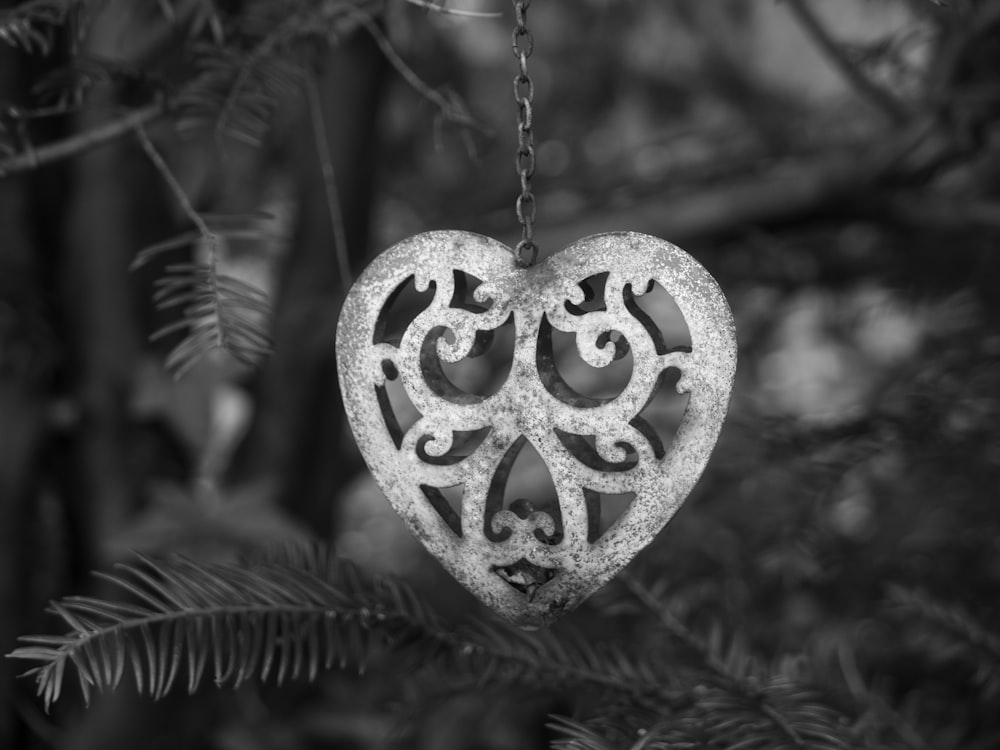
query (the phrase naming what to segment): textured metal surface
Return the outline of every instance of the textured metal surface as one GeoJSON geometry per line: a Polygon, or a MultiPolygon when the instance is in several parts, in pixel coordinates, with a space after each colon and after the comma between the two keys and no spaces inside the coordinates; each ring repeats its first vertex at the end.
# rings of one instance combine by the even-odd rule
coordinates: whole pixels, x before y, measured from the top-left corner
{"type": "Polygon", "coordinates": [[[730,310],[715,280],[692,257],[666,241],[636,233],[613,233],[586,237],[534,267],[523,268],[505,244],[468,232],[437,231],[406,239],[377,257],[357,281],[346,299],[337,330],[338,369],[347,414],[361,451],[378,485],[415,535],[455,578],[501,615],[526,628],[548,624],[577,605],[621,570],[668,522],[702,474],[725,418],[736,367],[735,330],[730,310]],[[623,391],[613,399],[586,403],[559,389],[546,342],[549,328],[575,334],[580,357],[593,367],[606,367],[615,358],[617,345],[607,334],[617,331],[632,350],[632,374],[623,391]],[[472,354],[484,334],[512,319],[515,333],[512,363],[506,380],[493,395],[467,395],[449,387],[436,360],[455,363],[472,354]],[[497,492],[510,468],[511,447],[529,440],[544,461],[558,493],[561,534],[549,512],[498,508],[497,492]],[[669,450],[663,455],[638,416],[660,384],[660,376],[669,366],[681,370],[677,391],[689,393],[685,412],[669,450]],[[653,282],[659,283],[677,303],[690,332],[691,352],[667,351],[658,333],[637,315],[634,302],[653,282]],[[382,340],[383,310],[410,278],[418,291],[434,290],[431,303],[411,320],[396,343],[382,340]],[[635,494],[634,500],[607,531],[594,540],[587,506],[600,494],[635,494]],[[387,379],[398,380],[421,417],[404,433],[394,426],[385,395],[387,379]],[[603,310],[583,311],[585,279],[607,271],[603,310]],[[481,443],[464,460],[434,461],[449,454],[459,434],[488,429],[481,443]],[[449,519],[429,498],[460,484],[463,490],[460,519],[449,519]],[[476,304],[456,305],[456,280],[463,272],[483,282],[471,294],[476,304]],[[580,452],[556,434],[590,436],[599,461],[581,459],[580,452]],[[603,471],[602,463],[622,464],[630,454],[634,459],[627,470],[603,471]]]}

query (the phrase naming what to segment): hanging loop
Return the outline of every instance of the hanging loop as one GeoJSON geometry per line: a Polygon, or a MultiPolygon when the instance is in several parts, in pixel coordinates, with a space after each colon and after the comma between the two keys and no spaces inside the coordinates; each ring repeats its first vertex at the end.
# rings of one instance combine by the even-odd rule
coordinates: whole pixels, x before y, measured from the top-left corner
{"type": "Polygon", "coordinates": [[[536,214],[536,202],[531,187],[531,182],[536,166],[533,133],[533,111],[534,83],[528,73],[527,62],[533,51],[534,44],[533,37],[527,26],[527,12],[531,0],[514,0],[515,27],[512,33],[512,50],[518,62],[518,72],[513,81],[514,98],[518,108],[518,132],[515,168],[519,178],[521,190],[516,201],[516,214],[522,229],[522,238],[515,250],[515,255],[525,265],[532,265],[537,258],[538,249],[533,240],[533,226],[536,214]]]}

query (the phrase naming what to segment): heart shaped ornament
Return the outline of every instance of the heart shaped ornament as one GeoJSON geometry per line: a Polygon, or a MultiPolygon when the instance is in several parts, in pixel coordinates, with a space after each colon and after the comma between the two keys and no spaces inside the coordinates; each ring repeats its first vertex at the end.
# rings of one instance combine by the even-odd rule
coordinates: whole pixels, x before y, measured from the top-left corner
{"type": "Polygon", "coordinates": [[[683,502],[704,470],[727,412],[736,366],[735,329],[730,309],[716,281],[688,254],[664,240],[637,233],[611,233],[586,237],[535,266],[524,267],[509,248],[494,239],[462,231],[434,231],[408,238],[377,257],[355,283],[346,299],[337,328],[337,361],[345,408],[358,445],[376,482],[412,532],[455,578],[500,615],[526,629],[549,624],[605,584],[657,535],[683,502]],[[529,442],[543,462],[556,496],[541,507],[504,495],[517,478],[514,461],[529,442]],[[690,346],[675,346],[642,303],[658,285],[674,302],[688,331],[690,346]],[[589,393],[560,361],[570,355],[577,358],[577,371],[601,374],[632,363],[617,394],[589,393]],[[688,396],[674,428],[663,428],[648,408],[663,389],[688,396]],[[625,509],[609,524],[606,504],[612,500],[625,509]],[[462,376],[460,364],[479,363],[472,376],[462,376]]]}

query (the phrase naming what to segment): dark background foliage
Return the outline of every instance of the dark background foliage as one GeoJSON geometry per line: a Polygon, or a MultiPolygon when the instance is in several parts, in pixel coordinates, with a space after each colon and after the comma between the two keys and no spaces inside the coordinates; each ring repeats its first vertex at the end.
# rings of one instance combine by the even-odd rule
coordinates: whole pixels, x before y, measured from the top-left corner
{"type": "MultiPolygon", "coordinates": [[[[1000,4],[994,0],[757,0],[536,0],[532,7],[539,244],[544,255],[595,231],[633,229],[678,242],[716,275],[736,314],[741,361],[729,419],[706,475],[674,520],[627,574],[546,635],[520,636],[498,626],[410,540],[367,475],[342,417],[332,348],[338,309],[350,280],[378,250],[425,228],[465,228],[516,244],[512,13],[500,0],[448,5],[503,16],[468,19],[398,0],[6,0],[0,11],[0,644],[9,652],[22,634],[66,629],[44,606],[64,595],[116,596],[87,570],[178,552],[220,566],[263,546],[324,539],[368,574],[397,575],[429,608],[397,607],[387,587],[341,581],[346,665],[281,686],[251,680],[234,690],[174,690],[157,703],[126,685],[82,705],[73,679],[48,715],[12,660],[0,678],[0,747],[376,748],[689,747],[825,747],[990,748],[1000,746],[998,679],[1000,332],[1000,4]],[[384,606],[396,617],[388,626],[351,616],[384,606]]],[[[544,481],[535,465],[522,467],[521,482],[544,481]]]]}

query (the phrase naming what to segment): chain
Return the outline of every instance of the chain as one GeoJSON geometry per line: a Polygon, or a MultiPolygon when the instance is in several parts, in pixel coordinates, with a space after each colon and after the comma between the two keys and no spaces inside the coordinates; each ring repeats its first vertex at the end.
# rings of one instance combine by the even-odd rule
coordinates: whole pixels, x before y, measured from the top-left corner
{"type": "Polygon", "coordinates": [[[533,52],[533,37],[526,24],[526,16],[531,0],[514,0],[515,19],[516,25],[512,35],[512,47],[520,69],[514,79],[514,97],[518,107],[518,143],[515,161],[516,170],[520,178],[521,191],[516,201],[516,214],[522,229],[522,238],[515,250],[516,257],[528,265],[534,264],[539,251],[532,238],[537,203],[531,189],[531,181],[535,171],[535,156],[532,126],[532,104],[534,93],[534,84],[528,73],[527,60],[533,52]]]}

